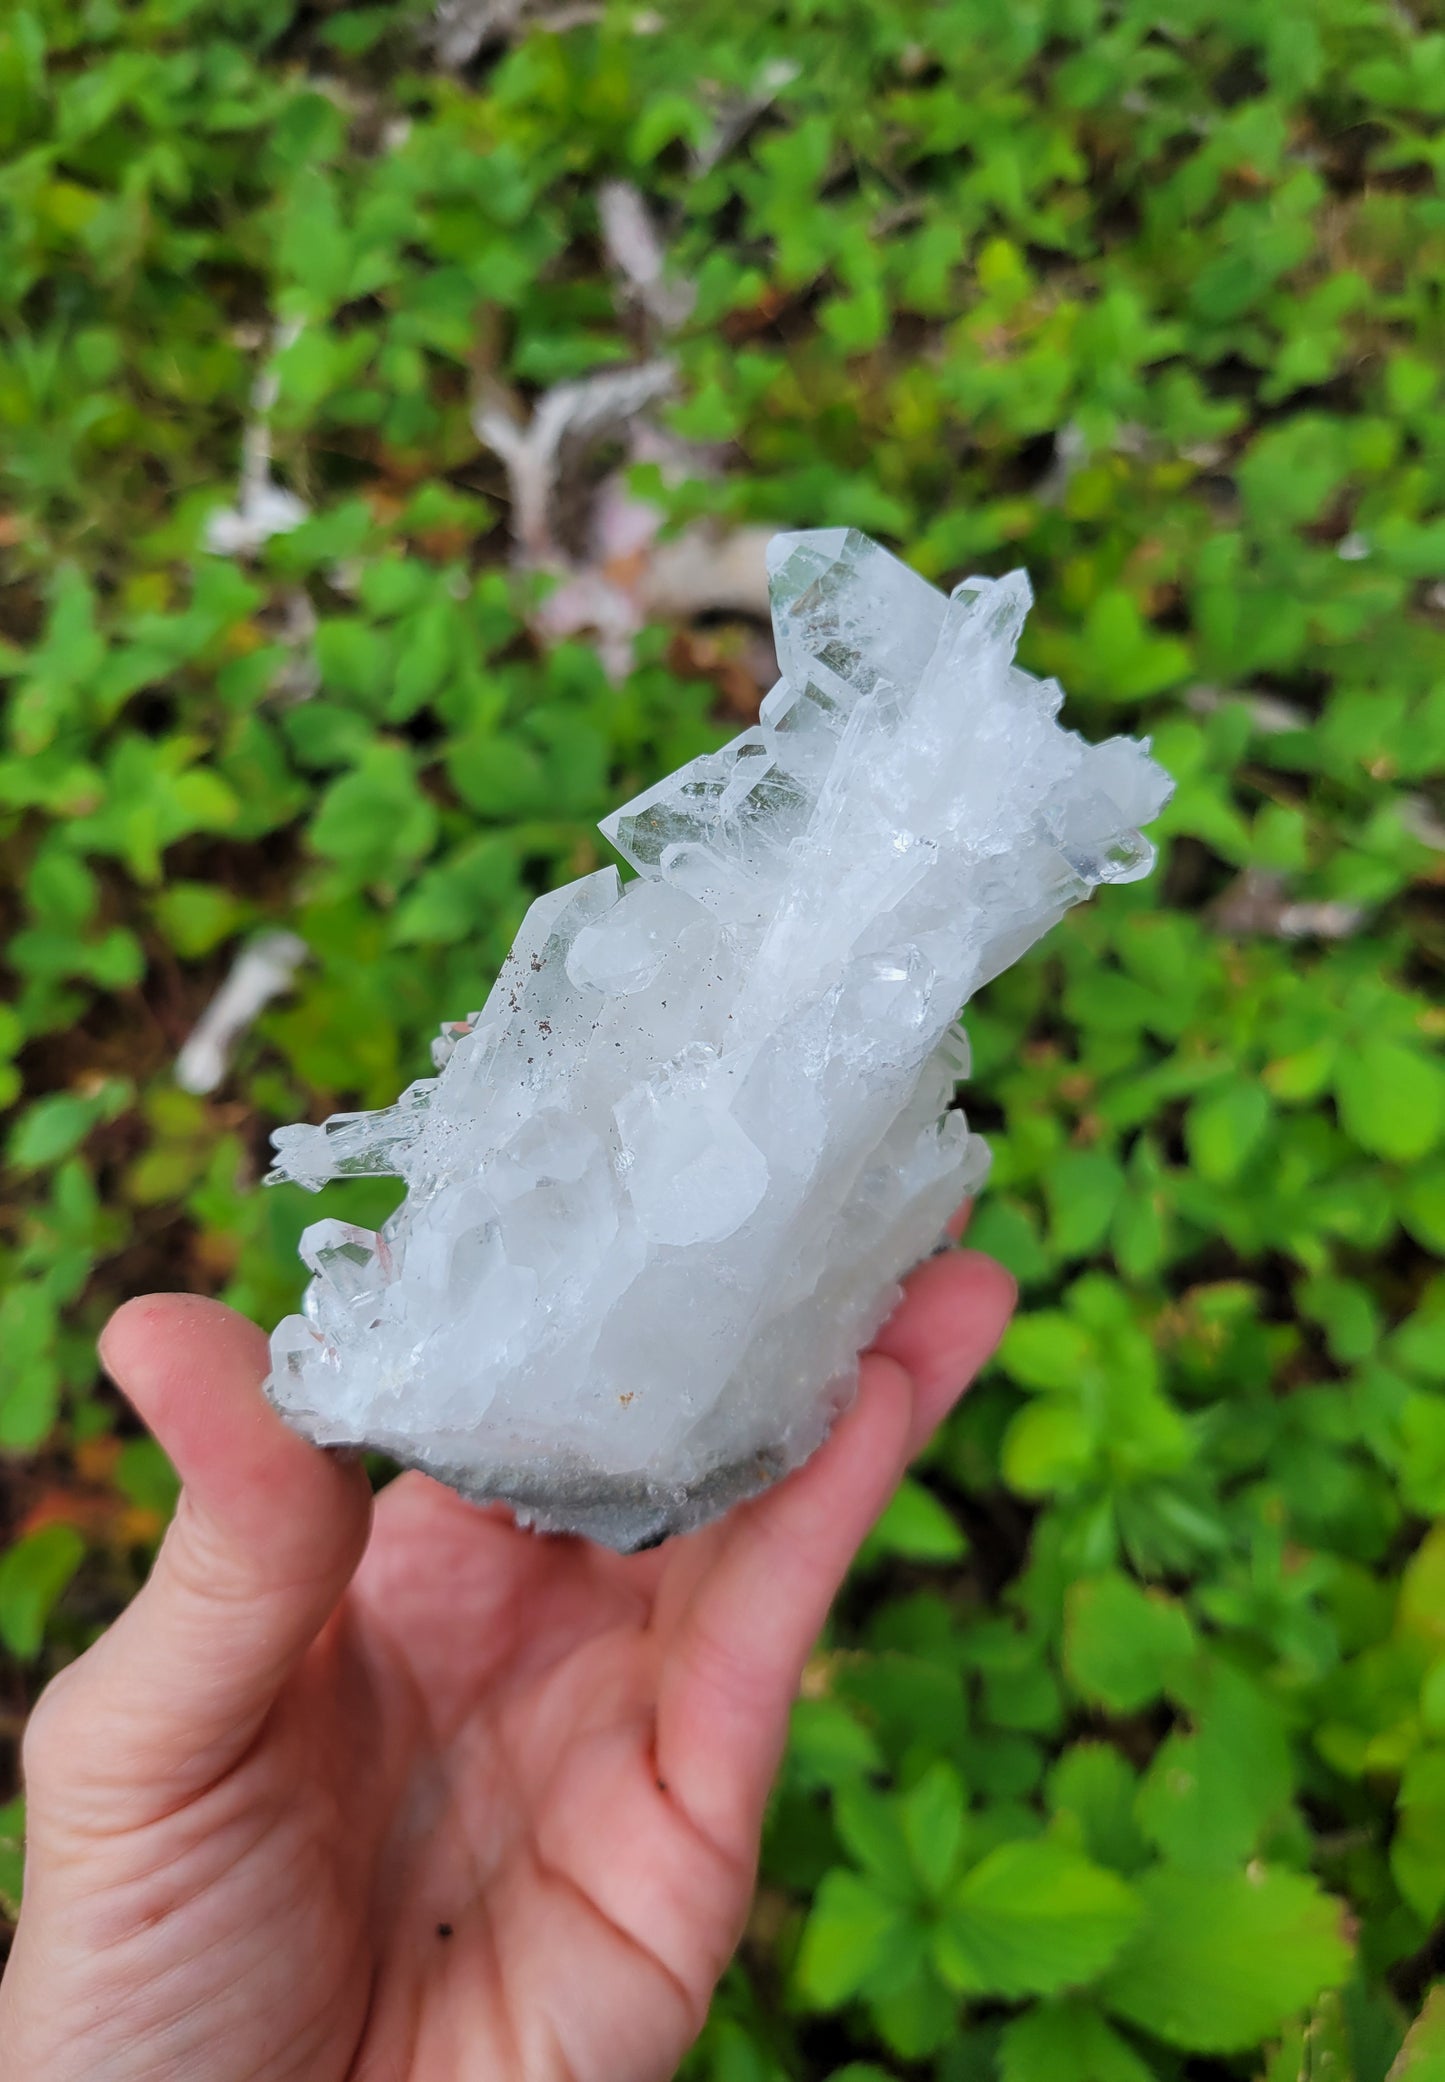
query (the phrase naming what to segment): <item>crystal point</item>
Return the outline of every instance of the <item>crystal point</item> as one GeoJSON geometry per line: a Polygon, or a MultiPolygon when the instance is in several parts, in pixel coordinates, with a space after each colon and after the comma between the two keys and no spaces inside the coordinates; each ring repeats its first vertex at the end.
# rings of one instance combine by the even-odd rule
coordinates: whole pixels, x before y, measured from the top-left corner
{"type": "Polygon", "coordinates": [[[934,1245],[952,1208],[985,1176],[988,1153],[952,1102],[968,1056],[957,1015],[969,998],[1098,884],[1147,874],[1154,851],[1140,833],[1170,792],[1146,745],[1118,737],[1092,747],[1056,723],[1061,691],[1012,664],[1031,593],[1025,575],[967,580],[948,598],[862,534],[835,529],[778,535],[768,558],[780,677],[754,727],[618,808],[601,828],[638,876],[623,887],[611,867],[536,900],[483,1010],[445,1025],[433,1051],[437,1070],[386,1109],[278,1131],[274,1174],[316,1189],[336,1175],[391,1172],[406,1180],[406,1198],[378,1235],[327,1219],[305,1232],[306,1303],[275,1332],[269,1393],[287,1416],[317,1441],[372,1444],[549,1530],[581,1532],[625,1551],[703,1522],[805,1459],[854,1389],[858,1351],[894,1305],[898,1279],[934,1245]]]}

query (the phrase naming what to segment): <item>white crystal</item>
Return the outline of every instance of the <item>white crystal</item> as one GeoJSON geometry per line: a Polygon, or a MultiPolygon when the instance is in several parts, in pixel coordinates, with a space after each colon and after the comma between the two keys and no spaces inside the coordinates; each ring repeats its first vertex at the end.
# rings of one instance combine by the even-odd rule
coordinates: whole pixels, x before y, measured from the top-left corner
{"type": "Polygon", "coordinates": [[[984,1178],[988,1153],[952,1102],[968,1058],[957,1016],[968,999],[1099,883],[1142,877],[1154,856],[1137,828],[1160,811],[1170,784],[1143,744],[1120,738],[1092,747],[1056,724],[1061,691],[1012,665],[1030,594],[1025,575],[968,580],[948,599],[862,535],[830,530],[776,537],[768,554],[780,678],[754,727],[614,812],[601,828],[639,875],[624,887],[611,866],[536,901],[482,1011],[446,1027],[433,1051],[438,1071],[387,1109],[279,1131],[275,1176],[311,1186],[354,1172],[399,1174],[408,1193],[379,1236],[330,1220],[305,1232],[306,1309],[275,1332],[272,1398],[313,1439],[378,1446],[477,1497],[506,1499],[524,1519],[628,1549],[702,1522],[806,1458],[854,1388],[857,1353],[894,1305],[899,1277],[937,1242],[949,1212],[984,1178]]]}

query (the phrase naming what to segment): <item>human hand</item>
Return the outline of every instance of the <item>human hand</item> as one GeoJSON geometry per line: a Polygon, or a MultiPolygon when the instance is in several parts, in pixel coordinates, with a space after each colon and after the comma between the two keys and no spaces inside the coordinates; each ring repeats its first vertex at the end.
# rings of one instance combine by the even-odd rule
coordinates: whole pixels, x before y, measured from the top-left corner
{"type": "Polygon", "coordinates": [[[849,1561],[907,1464],[998,1340],[1013,1302],[1012,1281],[987,1258],[958,1251],[927,1260],[863,1364],[859,1398],[806,1468],[713,1526],[632,1558],[528,1532],[413,1473],[371,1498],[362,1469],[312,1447],[285,1426],[259,1393],[267,1352],[260,1331],[216,1302],[151,1296],[120,1309],[101,1339],[106,1366],[174,1459],[185,1489],[148,1584],[109,1632],[45,1691],[27,1730],[28,1854],[24,1908],[0,1998],[0,2082],[644,2082],[669,2075],[699,2029],[748,1907],[764,1805],[803,1664],[849,1561]]]}

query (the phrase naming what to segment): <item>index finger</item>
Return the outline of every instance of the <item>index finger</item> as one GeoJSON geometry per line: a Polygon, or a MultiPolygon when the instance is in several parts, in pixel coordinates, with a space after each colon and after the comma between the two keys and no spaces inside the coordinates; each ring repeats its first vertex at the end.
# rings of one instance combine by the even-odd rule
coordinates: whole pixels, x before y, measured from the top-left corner
{"type": "Polygon", "coordinates": [[[857,1548],[895,1489],[909,1458],[1001,1336],[1013,1304],[1015,1283],[994,1261],[970,1252],[936,1260],[913,1275],[905,1300],[888,1327],[896,1347],[909,1350],[928,1378],[926,1387],[894,1351],[875,1350],[863,1357],[858,1397],[813,1459],[773,1490],[739,1509],[672,1629],[659,1686],[656,1741],[659,1775],[698,1829],[735,1856],[752,1845],[785,1738],[788,1716],[803,1666],[857,1548]]]}

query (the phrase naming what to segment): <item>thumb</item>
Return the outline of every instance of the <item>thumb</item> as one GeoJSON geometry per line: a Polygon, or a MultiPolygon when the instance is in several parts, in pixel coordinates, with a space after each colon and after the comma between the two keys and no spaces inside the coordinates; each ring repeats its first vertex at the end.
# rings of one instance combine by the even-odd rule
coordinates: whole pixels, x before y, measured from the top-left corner
{"type": "Polygon", "coordinates": [[[267,1364],[266,1340],[255,1326],[217,1302],[180,1294],[139,1299],[120,1308],[100,1338],[105,1367],[169,1454],[183,1481],[182,1497],[147,1584],[108,1633],[56,1681],[40,1703],[26,1751],[31,1782],[50,1760],[67,1809],[83,1808],[86,1820],[126,1826],[181,1803],[222,1777],[250,1745],[287,1678],[332,1612],[357,1565],[367,1537],[371,1498],[363,1471],[321,1452],[287,1427],[260,1391],[267,1364]]]}

